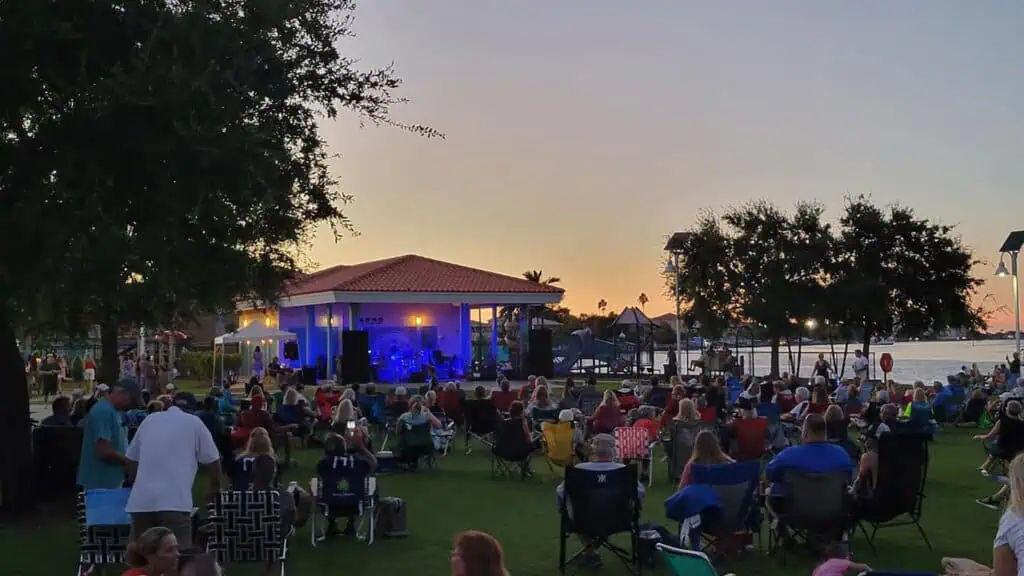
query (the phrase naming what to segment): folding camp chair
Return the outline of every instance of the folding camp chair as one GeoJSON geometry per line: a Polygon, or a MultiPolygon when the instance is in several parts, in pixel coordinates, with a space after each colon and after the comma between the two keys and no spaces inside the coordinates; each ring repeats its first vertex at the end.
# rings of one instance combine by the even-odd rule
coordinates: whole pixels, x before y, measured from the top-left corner
{"type": "Polygon", "coordinates": [[[719,428],[715,422],[685,422],[672,420],[669,426],[669,440],[666,444],[666,451],[669,455],[668,466],[668,478],[671,485],[677,484],[687,461],[690,459],[697,434],[705,429],[717,434],[719,428]]]}
{"type": "Polygon", "coordinates": [[[500,419],[496,405],[489,399],[474,399],[466,401],[463,407],[465,418],[465,445],[467,455],[471,452],[469,444],[470,438],[477,440],[489,448],[493,447],[493,435],[500,419]]]}
{"type": "Polygon", "coordinates": [[[851,511],[848,504],[847,487],[849,479],[849,471],[818,474],[791,471],[784,474],[783,489],[784,496],[778,501],[775,496],[769,496],[766,501],[766,508],[770,519],[769,538],[769,552],[773,554],[781,548],[783,566],[787,563],[788,543],[801,540],[808,545],[820,545],[840,539],[851,523],[851,511]]]}
{"type": "MultiPolygon", "coordinates": [[[[655,547],[661,554],[664,562],[673,576],[719,576],[708,556],[702,552],[682,549],[659,543],[655,547]]],[[[736,576],[732,573],[723,576],[736,576]]]]}
{"type": "Polygon", "coordinates": [[[225,491],[217,494],[214,502],[207,506],[208,523],[213,527],[207,544],[207,552],[213,553],[222,565],[230,563],[261,563],[280,562],[280,574],[284,576],[287,553],[287,540],[291,531],[283,532],[281,524],[281,494],[278,490],[249,491],[225,491]]]}
{"type": "Polygon", "coordinates": [[[873,553],[878,554],[873,543],[878,529],[893,526],[914,525],[930,551],[932,546],[920,523],[929,462],[928,443],[931,434],[907,431],[883,434],[878,440],[878,470],[877,483],[870,497],[862,500],[859,507],[860,528],[864,534],[873,553]],[[870,536],[865,528],[866,523],[872,527],[870,536]]]}
{"type": "Polygon", "coordinates": [[[646,466],[648,487],[653,483],[654,452],[655,442],[650,442],[646,428],[618,427],[614,431],[619,460],[624,462],[635,460],[646,466]]]}
{"type": "Polygon", "coordinates": [[[560,504],[559,570],[564,574],[566,566],[586,551],[587,546],[566,559],[566,546],[569,535],[575,534],[590,542],[590,548],[601,547],[614,553],[633,574],[641,575],[642,565],[639,558],[639,518],[641,506],[638,491],[638,472],[636,466],[626,466],[621,468],[604,471],[592,471],[574,467],[567,467],[560,504]],[[627,532],[630,536],[630,546],[628,550],[610,543],[611,536],[627,532]]]}
{"type": "Polygon", "coordinates": [[[456,433],[455,429],[456,425],[455,421],[439,407],[435,407],[430,410],[431,414],[435,416],[441,424],[440,429],[432,429],[431,433],[435,441],[437,451],[443,455],[447,455],[456,433]]]}
{"type": "Polygon", "coordinates": [[[500,422],[495,433],[495,441],[491,451],[491,468],[492,478],[504,477],[511,478],[516,468],[520,471],[520,478],[524,479],[530,475],[530,462],[534,448],[531,440],[526,437],[523,428],[523,419],[505,419],[500,422]]]}
{"type": "Polygon", "coordinates": [[[603,393],[594,386],[586,386],[580,391],[577,402],[577,409],[586,417],[592,417],[603,400],[603,393]]]}
{"type": "Polygon", "coordinates": [[[310,480],[310,491],[320,514],[313,513],[311,521],[311,543],[313,547],[325,539],[331,522],[338,518],[359,518],[359,524],[356,528],[356,534],[359,539],[366,539],[368,546],[374,543],[378,496],[376,490],[376,479],[366,461],[347,455],[345,456],[327,456],[319,461],[317,467],[317,476],[310,480]],[[326,523],[323,533],[318,534],[318,516],[323,516],[326,523]]]}
{"type": "Polygon", "coordinates": [[[78,544],[79,556],[76,572],[77,576],[85,576],[93,567],[118,566],[124,564],[127,548],[130,542],[130,524],[127,517],[120,521],[116,519],[108,520],[101,520],[97,523],[89,521],[87,511],[86,496],[85,492],[78,492],[76,506],[79,528],[79,540],[78,544]]]}
{"type": "Polygon", "coordinates": [[[749,534],[751,542],[756,539],[759,556],[761,549],[761,519],[758,489],[760,482],[761,469],[759,460],[715,465],[691,465],[691,484],[711,487],[717,496],[721,507],[721,525],[702,530],[702,536],[708,547],[713,546],[719,554],[738,536],[749,534]]]}
{"type": "Polygon", "coordinates": [[[421,459],[425,459],[428,468],[433,469],[437,464],[435,456],[435,448],[431,425],[427,422],[414,425],[410,425],[400,420],[397,443],[394,452],[396,462],[412,470],[416,469],[421,459]]]}
{"type": "Polygon", "coordinates": [[[734,420],[733,427],[735,434],[737,459],[743,461],[760,460],[768,451],[768,419],[764,417],[734,420]]]}
{"type": "Polygon", "coordinates": [[[575,444],[574,440],[575,432],[572,422],[544,422],[540,424],[545,448],[545,453],[548,464],[552,471],[554,466],[566,468],[575,464],[575,444]]]}

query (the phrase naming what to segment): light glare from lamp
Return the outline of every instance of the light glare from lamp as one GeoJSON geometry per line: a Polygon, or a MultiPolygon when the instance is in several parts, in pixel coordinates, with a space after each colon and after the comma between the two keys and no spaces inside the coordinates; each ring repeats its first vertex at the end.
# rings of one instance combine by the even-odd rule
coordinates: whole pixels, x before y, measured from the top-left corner
{"type": "Polygon", "coordinates": [[[416,316],[414,320],[416,326],[421,326],[423,321],[421,316],[416,316]]]}
{"type": "Polygon", "coordinates": [[[1001,259],[995,273],[996,277],[1004,278],[1010,275],[1004,262],[1001,259]]]}

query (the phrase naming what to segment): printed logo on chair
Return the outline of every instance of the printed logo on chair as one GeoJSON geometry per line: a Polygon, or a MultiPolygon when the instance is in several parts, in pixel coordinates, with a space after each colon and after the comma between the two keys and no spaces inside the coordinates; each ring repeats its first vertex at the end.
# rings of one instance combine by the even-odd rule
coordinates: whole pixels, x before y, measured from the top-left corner
{"type": "Polygon", "coordinates": [[[105,490],[101,489],[85,491],[85,520],[86,526],[121,526],[130,525],[130,518],[126,510],[127,501],[130,494],[129,488],[105,490]]]}

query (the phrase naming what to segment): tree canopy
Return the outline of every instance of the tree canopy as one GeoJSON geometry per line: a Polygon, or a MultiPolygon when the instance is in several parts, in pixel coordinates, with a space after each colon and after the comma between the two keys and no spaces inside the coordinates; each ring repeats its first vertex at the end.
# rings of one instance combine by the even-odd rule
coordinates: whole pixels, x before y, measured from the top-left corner
{"type": "MultiPolygon", "coordinates": [[[[729,326],[747,322],[759,328],[774,341],[802,332],[804,320],[821,317],[845,335],[859,334],[866,353],[874,335],[923,336],[951,328],[983,329],[983,313],[971,300],[983,282],[970,272],[976,260],[955,234],[955,228],[917,217],[911,209],[897,205],[881,208],[862,196],[849,198],[836,230],[823,219],[824,207],[815,203],[799,203],[791,215],[762,200],[727,210],[720,219],[710,212],[701,213],[681,248],[678,274],[666,273],[666,290],[671,294],[678,277],[681,299],[691,322],[699,321],[706,335],[716,336],[729,326]]],[[[773,352],[772,372],[777,372],[777,347],[773,352]]]]}
{"type": "MultiPolygon", "coordinates": [[[[126,323],[166,323],[195,313],[232,308],[239,297],[272,300],[303,267],[306,246],[315,228],[327,224],[337,236],[352,229],[344,208],[349,199],[329,170],[330,155],[317,123],[347,110],[372,124],[390,124],[428,136],[439,135],[429,128],[393,122],[390,113],[400,81],[391,69],[362,69],[338,50],[352,30],[352,0],[122,0],[110,2],[7,2],[0,9],[0,46],[9,64],[0,69],[0,176],[0,243],[20,248],[0,254],[0,314],[1,376],[10,387],[24,389],[24,373],[13,341],[14,325],[31,320],[71,334],[97,322],[103,327],[104,360],[117,355],[117,328],[126,323]]],[[[27,394],[10,409],[24,422],[27,394]]],[[[116,362],[102,362],[107,379],[115,376],[116,362]]]]}

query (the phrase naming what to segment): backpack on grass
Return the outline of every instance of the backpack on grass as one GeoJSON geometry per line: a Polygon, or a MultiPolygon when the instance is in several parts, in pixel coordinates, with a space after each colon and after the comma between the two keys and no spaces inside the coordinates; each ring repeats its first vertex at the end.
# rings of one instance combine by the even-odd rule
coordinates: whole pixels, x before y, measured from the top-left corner
{"type": "Polygon", "coordinates": [[[379,512],[378,510],[377,529],[378,533],[385,537],[404,537],[408,535],[406,516],[406,505],[403,499],[392,497],[382,497],[378,503],[379,512]]]}

